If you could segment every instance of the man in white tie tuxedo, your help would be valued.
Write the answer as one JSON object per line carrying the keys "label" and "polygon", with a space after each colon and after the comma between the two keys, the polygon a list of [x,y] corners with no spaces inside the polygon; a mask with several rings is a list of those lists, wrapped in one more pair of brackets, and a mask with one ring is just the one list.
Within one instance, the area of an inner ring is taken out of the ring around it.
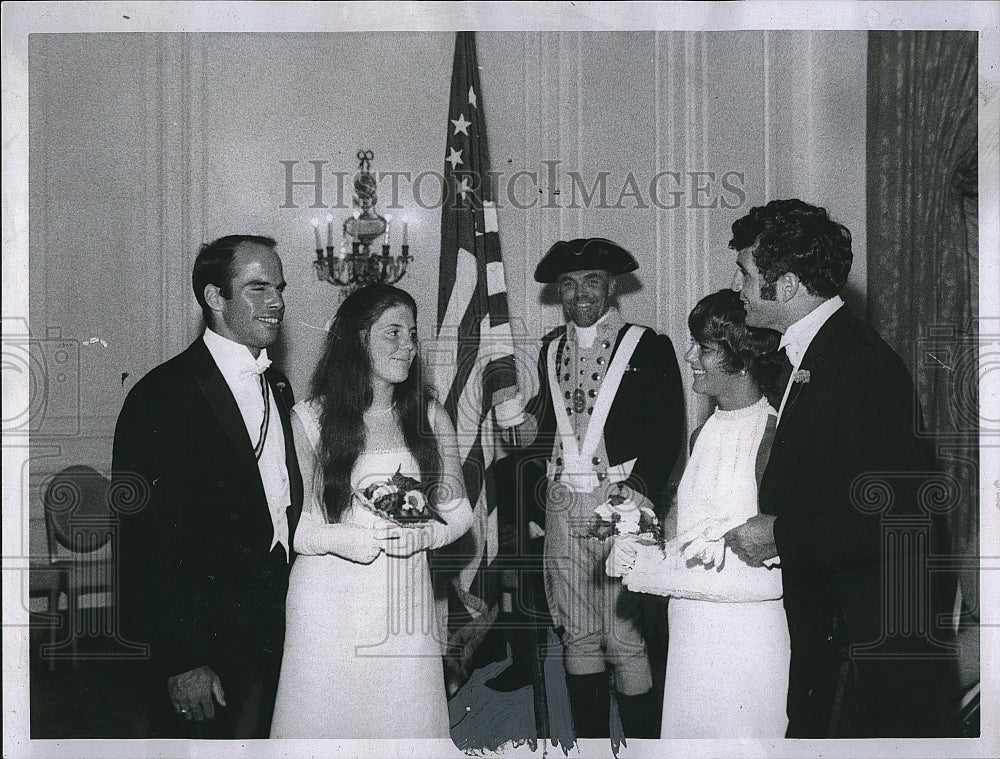
{"label": "man in white tie tuxedo", "polygon": [[775,200],[734,222],[730,247],[739,252],[732,287],[740,293],[749,326],[777,329],[790,366],[775,402],[779,417],[774,441],[758,493],[760,514],[726,534],[727,544],[751,566],[779,556],[791,643],[787,738],[949,736],[946,703],[954,673],[948,644],[936,624],[927,559],[935,541],[926,484],[934,477],[931,453],[917,433],[923,427],[908,368],[876,331],[852,313],[839,296],[852,265],[851,233],[821,209],[798,200]]}
{"label": "man in white tie tuxedo", "polygon": [[207,328],[185,352],[152,370],[129,392],[119,417],[114,441],[113,476],[121,485],[113,493],[134,492],[134,504],[113,504],[122,516],[118,543],[121,617],[127,636],[148,644],[150,656],[137,670],[139,690],[148,716],[148,730],[138,730],[150,737],[243,738],[267,737],[283,646],[284,610],[293,535],[302,503],[302,485],[289,426],[292,392],[286,376],[270,365],[266,349],[277,340],[284,314],[282,266],[271,237],[231,235],[201,247],[191,279]]}

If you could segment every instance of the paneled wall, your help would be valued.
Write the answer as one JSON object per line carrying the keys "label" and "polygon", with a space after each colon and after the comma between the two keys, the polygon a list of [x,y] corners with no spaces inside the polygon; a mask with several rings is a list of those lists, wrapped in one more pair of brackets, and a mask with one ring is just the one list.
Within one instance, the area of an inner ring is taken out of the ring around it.
{"label": "paneled wall", "polygon": [[[494,171],[529,171],[538,178],[535,204],[524,210],[509,202],[498,213],[513,311],[522,318],[528,336],[537,336],[562,320],[561,308],[532,279],[534,265],[555,239],[603,235],[624,244],[641,263],[636,276],[627,278],[620,305],[627,318],[651,325],[670,336],[680,357],[687,345],[686,316],[700,296],[729,284],[735,255],[727,248],[732,222],[754,206],[777,197],[800,197],[824,205],[854,232],[856,259],[847,299],[863,311],[865,280],[864,172],[865,36],[863,32],[703,32],[631,33],[572,33],[482,34],[478,35]],[[709,412],[704,399],[688,397],[689,424],[699,424]],[[528,178],[514,184],[517,203],[527,204]],[[493,59],[507,62],[501,66],[483,65]],[[606,192],[601,203],[601,174]]]}
{"label": "paneled wall", "polygon": [[[348,213],[358,148],[374,149],[376,172],[410,172],[397,180],[397,208],[388,181],[380,188],[380,210],[407,220],[415,264],[401,285],[418,299],[421,337],[433,337],[440,232],[439,183],[430,172],[442,172],[453,33],[263,34],[32,35],[29,48],[30,120],[30,329],[43,355],[59,339],[69,345],[69,372],[46,364],[45,404],[34,404],[30,499],[31,553],[46,555],[39,492],[50,474],[73,462],[108,471],[114,423],[128,389],[150,368],[184,348],[201,331],[200,317],[190,287],[190,268],[200,243],[233,232],[269,234],[278,240],[289,284],[283,340],[272,353],[285,368],[299,397],[304,397],[326,323],[339,304],[339,291],[312,275],[312,219],[333,213],[339,224]],[[620,303],[626,317],[670,335],[680,356],[687,344],[686,315],[699,296],[728,284],[734,255],[727,248],[731,222],[768,198],[798,196],[826,206],[854,232],[856,260],[848,299],[861,308],[865,284],[865,32],[647,32],[583,33],[479,33],[478,51],[493,170],[498,172],[498,216],[515,333],[522,348],[525,387],[530,393],[537,337],[562,319],[559,307],[531,278],[537,260],[556,239],[600,235],[619,241],[636,255],[641,269],[625,281]],[[695,426],[709,413],[704,399],[688,397],[688,421]],[[315,185],[287,185],[289,163],[293,181],[309,182],[321,166],[323,207],[317,207]],[[345,193],[338,204],[337,172],[346,172]]]}

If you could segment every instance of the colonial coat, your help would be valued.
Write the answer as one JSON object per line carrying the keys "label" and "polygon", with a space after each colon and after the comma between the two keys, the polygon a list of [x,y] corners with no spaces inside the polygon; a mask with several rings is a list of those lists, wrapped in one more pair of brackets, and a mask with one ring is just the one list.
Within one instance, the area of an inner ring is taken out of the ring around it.
{"label": "colonial coat", "polygon": [[[651,686],[649,664],[641,629],[640,599],[604,573],[607,546],[580,536],[589,520],[615,484],[625,485],[658,506],[683,440],[683,398],[677,361],[669,338],[645,327],[628,360],[607,414],[596,449],[586,453],[584,464],[592,469],[594,488],[588,492],[568,488],[566,451],[557,429],[555,402],[562,404],[578,444],[584,440],[610,369],[630,330],[616,309],[597,325],[597,336],[591,348],[580,347],[573,324],[558,328],[544,337],[539,362],[539,393],[527,406],[538,422],[538,432],[532,447],[537,457],[547,459],[547,477],[533,491],[544,495],[546,528],[544,551],[546,595],[553,620],[562,633],[567,672],[577,676],[604,671],[606,664],[615,670],[617,690],[627,695],[642,694]],[[552,373],[558,385],[553,394]]]}

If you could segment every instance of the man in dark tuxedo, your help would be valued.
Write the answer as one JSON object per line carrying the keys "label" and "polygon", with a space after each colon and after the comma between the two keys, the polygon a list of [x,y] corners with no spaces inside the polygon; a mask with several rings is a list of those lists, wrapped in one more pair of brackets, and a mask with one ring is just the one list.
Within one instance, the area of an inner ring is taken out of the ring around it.
{"label": "man in dark tuxedo", "polygon": [[[556,285],[568,322],[544,336],[538,363],[539,391],[520,418],[503,435],[524,445],[533,462],[545,461],[539,472],[544,481],[527,492],[544,496],[544,581],[548,607],[563,644],[571,709],[577,738],[609,737],[609,670],[613,672],[619,714],[626,737],[658,738],[660,710],[655,694],[646,642],[643,637],[642,599],[603,571],[609,546],[582,536],[596,511],[612,494],[630,493],[636,505],[656,509],[680,449],[683,433],[683,394],[677,361],[670,338],[646,327],[626,323],[614,303],[615,277],[637,270],[638,264],[629,252],[603,237],[556,242],[538,264],[534,280]],[[523,520],[531,530],[531,516],[525,513]]]}
{"label": "man in dark tuxedo", "polygon": [[284,314],[282,267],[272,238],[232,235],[202,246],[194,266],[192,282],[208,328],[186,351],[149,372],[128,394],[117,423],[112,469],[120,484],[117,493],[134,492],[135,504],[120,504],[120,608],[127,635],[148,644],[150,655],[138,677],[148,716],[148,737],[263,738],[268,735],[283,645],[284,610],[293,535],[302,504],[302,485],[288,417],[293,400],[287,377],[270,365],[266,349],[277,340]]}
{"label": "man in dark tuxedo", "polygon": [[732,287],[742,295],[749,325],[782,332],[781,349],[788,356],[785,378],[773,403],[779,411],[778,429],[759,491],[760,514],[726,535],[727,543],[743,559],[754,566],[779,555],[791,642],[788,738],[938,736],[950,734],[946,719],[951,667],[949,646],[936,629],[926,558],[934,543],[930,509],[923,502],[923,487],[933,476],[930,452],[918,436],[920,412],[909,373],[901,360],[873,329],[856,317],[839,297],[852,264],[851,233],[821,209],[797,200],[780,200],[756,208],[733,224],[732,248],[739,252]]}

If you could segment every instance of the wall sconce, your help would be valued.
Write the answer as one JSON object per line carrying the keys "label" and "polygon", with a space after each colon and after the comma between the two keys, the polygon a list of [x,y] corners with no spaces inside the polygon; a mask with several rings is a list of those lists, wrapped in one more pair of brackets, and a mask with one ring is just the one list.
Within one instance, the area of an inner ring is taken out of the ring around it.
{"label": "wall sconce", "polygon": [[[359,172],[354,181],[354,210],[342,226],[342,243],[338,251],[335,244],[333,215],[327,215],[327,236],[325,248],[321,240],[320,219],[313,219],[316,258],[314,265],[318,279],[351,290],[373,283],[395,284],[405,275],[408,263],[414,259],[409,254],[407,223],[402,223],[400,256],[390,255],[390,215],[382,216],[375,210],[377,199],[377,182],[370,170],[374,153],[370,150],[360,150],[357,155],[359,162]],[[384,235],[380,253],[372,250],[372,242]]]}

